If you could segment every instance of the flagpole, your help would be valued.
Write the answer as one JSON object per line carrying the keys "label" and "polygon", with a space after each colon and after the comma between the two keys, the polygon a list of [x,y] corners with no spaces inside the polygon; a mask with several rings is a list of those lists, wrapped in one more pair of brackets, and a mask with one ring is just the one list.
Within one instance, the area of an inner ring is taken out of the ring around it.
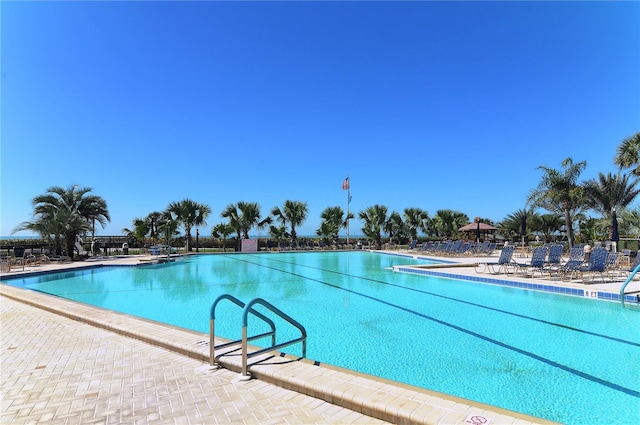
{"label": "flagpole", "polygon": [[347,191],[347,215],[346,220],[347,240],[347,244],[349,244],[349,226],[350,204],[351,199],[350,190],[350,180],[349,176],[347,176],[342,185],[342,189]]}
{"label": "flagpole", "polygon": [[348,184],[347,191],[347,246],[349,243],[349,223],[350,205],[350,199],[351,201],[350,192],[350,179]]}

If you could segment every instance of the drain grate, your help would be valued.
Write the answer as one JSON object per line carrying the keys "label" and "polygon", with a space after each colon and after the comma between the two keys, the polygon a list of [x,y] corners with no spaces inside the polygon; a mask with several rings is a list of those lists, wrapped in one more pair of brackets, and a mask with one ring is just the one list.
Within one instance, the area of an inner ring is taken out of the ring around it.
{"label": "drain grate", "polygon": [[209,340],[199,340],[194,343],[199,346],[209,346]]}

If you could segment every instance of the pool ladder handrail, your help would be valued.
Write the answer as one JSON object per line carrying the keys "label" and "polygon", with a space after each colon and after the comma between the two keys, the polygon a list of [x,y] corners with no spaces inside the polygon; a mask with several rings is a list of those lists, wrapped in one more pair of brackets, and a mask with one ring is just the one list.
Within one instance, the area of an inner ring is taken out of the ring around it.
{"label": "pool ladder handrail", "polygon": [[[215,349],[237,344],[238,342],[242,342],[242,377],[249,377],[247,370],[247,359],[261,354],[266,352],[273,351],[302,341],[302,358],[306,357],[306,341],[307,335],[304,326],[279,309],[262,298],[255,298],[245,305],[242,301],[229,294],[223,294],[218,297],[212,305],[210,313],[210,366],[215,366]],[[218,303],[224,298],[243,308],[242,339],[221,344],[216,347],[214,342],[215,328],[215,310]],[[260,304],[297,328],[301,332],[301,336],[292,340],[276,344],[276,331],[274,322],[263,314],[253,308],[253,304]],[[249,337],[247,336],[248,316],[250,313],[266,322],[270,326],[271,331]],[[248,353],[247,341],[249,341],[263,338],[271,335],[271,345],[272,346]]]}
{"label": "pool ladder handrail", "polygon": [[625,296],[625,290],[627,285],[632,281],[636,274],[640,269],[640,264],[638,264],[633,270],[625,281],[621,287],[620,292],[620,298],[623,305],[624,305],[625,299],[624,294]]}
{"label": "pool ladder handrail", "polygon": [[[210,338],[209,342],[210,352],[210,366],[215,366],[215,348],[222,348],[242,342],[242,339],[231,341],[215,346],[214,338],[215,332],[215,310],[218,303],[224,299],[228,300],[240,307],[244,309],[247,306],[237,298],[229,294],[222,294],[213,303],[210,312]],[[269,325],[271,329],[270,331],[247,338],[247,341],[259,339],[266,337],[271,336],[271,346],[275,345],[276,337],[276,332],[275,323],[270,319],[261,313],[253,309],[249,309],[246,314],[251,313],[262,320]]]}
{"label": "pool ladder handrail", "polygon": [[[259,355],[263,353],[273,351],[300,342],[302,343],[302,357],[306,358],[306,341],[307,335],[304,326],[279,309],[262,298],[255,298],[248,302],[244,309],[243,315],[242,336],[242,377],[248,377],[247,368],[247,358]],[[253,311],[252,306],[255,304],[260,304],[297,328],[301,332],[301,336],[292,340],[278,344],[274,344],[270,347],[258,350],[248,354],[247,342],[248,340],[247,334],[248,314]]]}

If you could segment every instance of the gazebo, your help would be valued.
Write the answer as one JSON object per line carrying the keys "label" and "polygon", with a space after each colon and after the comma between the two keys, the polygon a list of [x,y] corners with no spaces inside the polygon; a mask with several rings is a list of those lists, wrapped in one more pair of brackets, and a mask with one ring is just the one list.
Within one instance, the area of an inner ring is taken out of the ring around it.
{"label": "gazebo", "polygon": [[[469,233],[478,232],[484,235],[485,239],[487,233],[493,234],[497,229],[497,228],[491,225],[481,222],[473,222],[458,229],[458,232],[465,233]],[[476,239],[474,238],[466,237],[469,239]]]}

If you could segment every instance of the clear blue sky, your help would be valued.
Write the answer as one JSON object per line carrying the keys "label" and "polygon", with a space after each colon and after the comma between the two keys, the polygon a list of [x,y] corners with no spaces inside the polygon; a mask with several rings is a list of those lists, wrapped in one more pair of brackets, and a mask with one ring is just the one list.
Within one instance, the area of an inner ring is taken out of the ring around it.
{"label": "clear blue sky", "polygon": [[[453,209],[499,221],[524,206],[529,192],[541,179],[540,165],[558,168],[565,157],[588,161],[582,180],[617,170],[612,161],[620,141],[640,130],[640,2],[21,2],[1,2],[1,235],[9,235],[18,224],[31,218],[33,198],[52,186],[86,185],[107,201],[113,222],[97,234],[116,235],[135,218],[165,209],[170,202],[190,198],[213,209],[203,236],[219,221],[222,208],[237,201],[259,202],[264,215],[287,199],[308,202],[309,218],[298,234],[315,234],[324,207],[339,205],[346,209],[346,193],[340,185],[350,175],[353,213],[377,203],[402,213],[405,207],[419,207],[434,215],[438,209]],[[351,234],[360,233],[360,221],[353,221]]]}

